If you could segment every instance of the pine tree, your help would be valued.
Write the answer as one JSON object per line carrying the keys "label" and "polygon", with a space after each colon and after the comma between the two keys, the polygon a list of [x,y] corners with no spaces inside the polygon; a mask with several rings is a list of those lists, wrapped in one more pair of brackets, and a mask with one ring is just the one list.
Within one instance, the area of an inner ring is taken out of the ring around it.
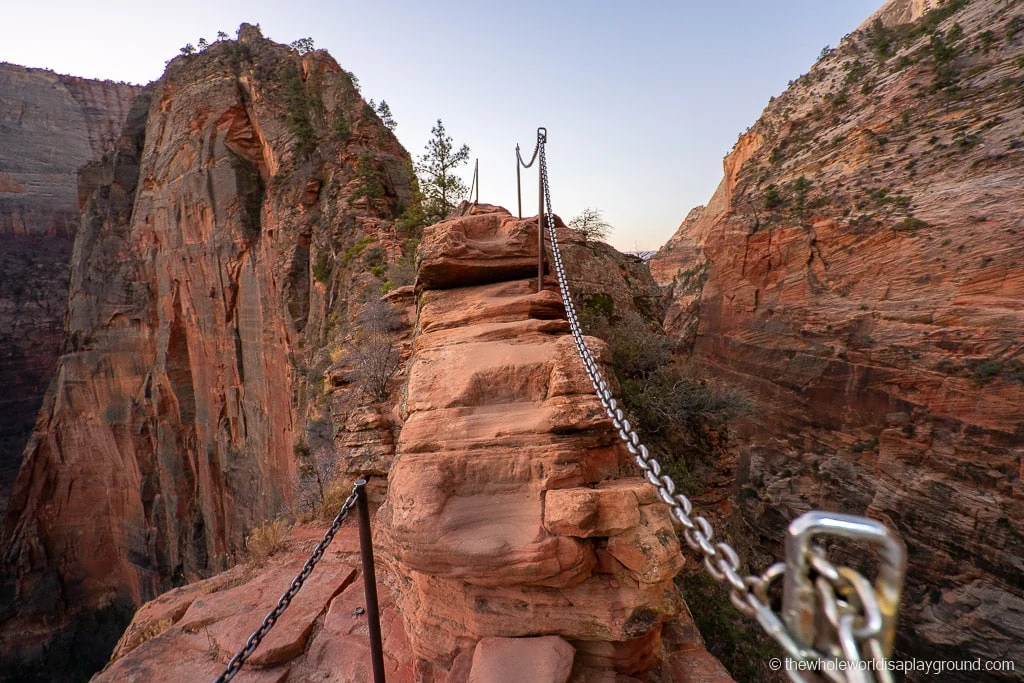
{"label": "pine tree", "polygon": [[426,153],[420,157],[416,167],[425,201],[424,206],[428,224],[434,223],[447,217],[455,206],[455,202],[467,194],[468,190],[462,179],[452,173],[453,169],[467,162],[469,155],[469,147],[465,144],[453,152],[453,139],[447,135],[442,121],[438,119],[431,132],[432,136],[425,147]]}
{"label": "pine tree", "polygon": [[384,99],[375,108],[376,113],[383,123],[388,129],[393,131],[397,127],[397,123],[394,119],[389,106]]}

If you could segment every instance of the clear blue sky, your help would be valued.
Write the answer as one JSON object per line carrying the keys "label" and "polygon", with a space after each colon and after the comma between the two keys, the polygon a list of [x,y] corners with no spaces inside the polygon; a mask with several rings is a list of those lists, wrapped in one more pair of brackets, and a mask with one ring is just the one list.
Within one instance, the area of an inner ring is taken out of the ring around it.
{"label": "clear blue sky", "polygon": [[[169,2],[50,0],[44,3],[18,2],[4,8],[0,22],[0,61],[53,69],[61,73],[142,83],[155,79],[183,44],[224,31],[233,37],[240,22],[260,23],[266,36],[283,43],[310,36],[360,79],[364,97],[388,102],[399,125],[396,134],[414,157],[421,155],[433,122],[440,117],[457,143],[467,143],[480,162],[481,200],[516,209],[514,145],[532,152],[536,127],[546,125],[554,211],[567,220],[588,206],[601,209],[615,229],[609,241],[622,251],[663,245],[692,207],[706,202],[721,178],[721,161],[741,132],[755,121],[770,97],[784,90],[788,81],[809,69],[823,45],[834,45],[881,4],[883,0],[735,0],[731,2],[649,1],[489,1],[462,2],[311,0],[284,3],[280,0],[176,0]],[[536,213],[536,175],[524,176],[524,214]]]}

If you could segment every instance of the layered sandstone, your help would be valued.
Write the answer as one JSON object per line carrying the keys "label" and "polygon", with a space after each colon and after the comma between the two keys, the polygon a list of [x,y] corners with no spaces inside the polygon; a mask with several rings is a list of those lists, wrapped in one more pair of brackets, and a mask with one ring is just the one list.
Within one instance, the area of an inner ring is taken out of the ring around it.
{"label": "layered sandstone", "polygon": [[560,298],[550,287],[536,291],[536,221],[515,219],[502,209],[479,205],[469,215],[427,228],[419,252],[419,314],[396,458],[390,473],[388,495],[381,512],[382,544],[390,558],[412,651],[443,671],[469,655],[483,638],[558,634],[576,648],[576,668],[640,673],[651,666],[659,651],[661,623],[678,612],[680,601],[671,581],[683,561],[666,510],[651,487],[638,478],[622,477],[627,459],[577,357]]}
{"label": "layered sandstone", "polygon": [[54,372],[63,337],[63,318],[67,303],[69,262],[72,242],[80,216],[76,183],[78,168],[110,151],[123,125],[130,103],[141,88],[131,85],[77,78],[0,62],[0,274],[0,414],[0,513],[6,506],[28,434],[32,429],[44,391]]}
{"label": "layered sandstone", "polygon": [[[628,459],[593,393],[571,341],[562,304],[549,279],[539,294],[535,279],[518,279],[536,272],[536,222],[517,220],[497,207],[476,206],[459,217],[427,229],[419,254],[418,302],[412,356],[398,378],[405,382],[400,409],[388,412],[386,400],[351,409],[337,435],[339,467],[352,458],[365,470],[390,470],[388,497],[373,523],[387,680],[453,683],[525,680],[549,683],[732,681],[705,648],[671,579],[684,561],[666,510],[651,487],[629,472]],[[318,531],[303,524],[265,565],[242,565],[214,578],[171,591],[140,608],[98,681],[136,677],[159,681],[214,677],[258,625],[310,551]],[[360,564],[353,520],[348,520],[298,596],[248,663],[244,675],[255,680],[368,680],[370,663]],[[646,291],[644,278],[631,279],[630,261],[602,251],[592,276],[611,292]],[[333,396],[350,391],[344,357],[328,372]],[[407,289],[386,297],[396,308],[410,296]],[[386,441],[392,426],[400,429],[396,445]]]}
{"label": "layered sandstone", "polygon": [[[3,528],[6,613],[2,642],[4,653],[26,658],[43,656],[56,667],[87,668],[88,660],[62,643],[63,636],[101,662],[132,608],[167,588],[232,565],[249,528],[291,506],[295,499],[296,441],[316,400],[309,387],[323,382],[308,369],[347,319],[347,303],[377,281],[357,259],[345,270],[341,257],[352,244],[373,245],[382,260],[401,242],[390,219],[411,196],[408,155],[360,98],[351,79],[325,52],[300,55],[243,25],[239,41],[219,41],[198,55],[173,59],[164,77],[136,99],[115,152],[80,172],[84,210],[73,253],[65,352],[30,440]],[[99,613],[110,618],[97,627]]]}
{"label": "layered sandstone", "polygon": [[1024,591],[1020,582],[1024,552],[1024,440],[1020,408],[1024,401],[1024,275],[1019,264],[1024,228],[1018,204],[1024,181],[1024,105],[1019,57],[1024,41],[1024,13],[1016,4],[976,0],[946,3],[923,15],[921,3],[891,3],[859,31],[851,35],[771,104],[725,160],[725,177],[706,207],[694,210],[650,265],[670,297],[665,327],[692,346],[694,359],[715,376],[746,387],[760,406],[727,468],[735,468],[738,499],[747,522],[775,541],[787,522],[810,508],[837,509],[883,519],[900,531],[908,545],[910,566],[898,645],[901,654],[931,659],[1012,659],[1024,667]]}
{"label": "layered sandstone", "polygon": [[77,229],[79,216],[76,175],[79,168],[87,162],[95,160],[111,149],[119,136],[131,103],[140,90],[140,86],[59,75],[47,70],[28,68],[6,63],[0,63],[0,179],[0,234],[36,235],[72,239]]}

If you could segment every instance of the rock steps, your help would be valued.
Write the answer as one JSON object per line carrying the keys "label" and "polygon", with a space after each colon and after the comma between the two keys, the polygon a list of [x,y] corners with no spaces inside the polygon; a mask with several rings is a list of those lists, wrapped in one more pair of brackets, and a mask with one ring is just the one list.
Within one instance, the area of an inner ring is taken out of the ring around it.
{"label": "rock steps", "polygon": [[[536,221],[516,219],[502,209],[482,205],[468,214],[428,228],[420,245],[418,332],[409,366],[405,418],[389,480],[389,493],[379,517],[383,547],[390,562],[414,655],[453,675],[474,651],[470,680],[496,680],[485,675],[506,652],[539,649],[535,660],[557,662],[550,640],[507,640],[540,635],[553,636],[576,652],[569,660],[578,680],[601,673],[639,674],[654,665],[660,654],[662,623],[679,612],[681,601],[671,580],[684,562],[665,507],[639,476],[624,477],[630,462],[596,397],[576,353],[559,295],[550,289],[536,292],[536,255]],[[566,680],[566,675],[531,680]]]}

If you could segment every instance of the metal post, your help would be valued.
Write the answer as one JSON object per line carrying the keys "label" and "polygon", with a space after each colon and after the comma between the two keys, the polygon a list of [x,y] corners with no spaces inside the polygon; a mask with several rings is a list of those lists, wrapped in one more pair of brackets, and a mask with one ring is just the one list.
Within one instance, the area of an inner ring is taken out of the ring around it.
{"label": "metal post", "polygon": [[538,250],[538,292],[543,292],[544,256],[543,222],[544,216],[544,187],[542,174],[538,171]]}
{"label": "metal post", "polygon": [[368,480],[364,478],[355,482],[357,489],[357,505],[359,513],[359,534],[364,588],[374,683],[385,683],[385,678],[379,608],[377,593],[368,503],[365,487]]}
{"label": "metal post", "polygon": [[520,147],[517,143],[516,148],[516,156],[517,186],[518,208],[518,217],[522,220],[522,210],[521,187],[521,172],[520,168],[521,164]]}

